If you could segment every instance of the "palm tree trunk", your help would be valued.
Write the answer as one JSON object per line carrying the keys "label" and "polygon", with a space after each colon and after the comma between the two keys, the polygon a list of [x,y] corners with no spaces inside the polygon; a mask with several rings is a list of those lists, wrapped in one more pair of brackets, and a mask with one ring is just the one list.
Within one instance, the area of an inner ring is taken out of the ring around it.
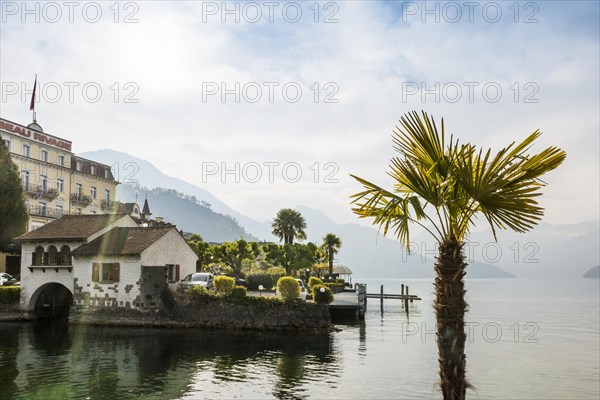
{"label": "palm tree trunk", "polygon": [[328,256],[329,274],[330,278],[333,273],[333,249],[331,246],[329,247]]}
{"label": "palm tree trunk", "polygon": [[440,372],[440,384],[444,400],[465,400],[466,390],[470,385],[466,382],[465,375],[466,358],[464,353],[465,347],[464,316],[467,306],[464,297],[465,292],[463,278],[466,273],[465,269],[466,265],[462,251],[463,243],[458,241],[454,238],[450,237],[440,244],[438,257],[435,264],[436,277],[435,281],[436,299],[434,305],[436,311],[437,331],[437,337]]}

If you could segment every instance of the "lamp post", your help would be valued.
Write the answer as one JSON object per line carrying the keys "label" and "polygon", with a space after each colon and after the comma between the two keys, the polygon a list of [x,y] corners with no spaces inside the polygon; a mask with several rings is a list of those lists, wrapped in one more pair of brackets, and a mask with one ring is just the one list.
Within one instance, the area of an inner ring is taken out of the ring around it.
{"label": "lamp post", "polygon": [[259,296],[262,296],[262,290],[264,289],[263,285],[259,285],[258,287],[259,291]]}

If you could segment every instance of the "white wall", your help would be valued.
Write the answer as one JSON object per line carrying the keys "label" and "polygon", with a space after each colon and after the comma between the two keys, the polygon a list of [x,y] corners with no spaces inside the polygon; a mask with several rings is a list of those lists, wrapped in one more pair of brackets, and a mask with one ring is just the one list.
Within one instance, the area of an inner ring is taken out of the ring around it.
{"label": "white wall", "polygon": [[[74,297],[76,305],[83,306],[83,293],[89,293],[90,297],[90,306],[105,306],[110,307],[114,306],[135,308],[134,304],[139,301],[140,290],[139,283],[141,275],[140,261],[139,257],[131,256],[123,256],[81,257],[74,258],[74,278],[75,282],[74,287]],[[120,282],[108,283],[92,282],[92,263],[114,263],[118,262],[120,265]]]}
{"label": "white wall", "polygon": [[[141,254],[141,265],[146,266],[164,266],[168,264],[180,265],[180,279],[182,279],[187,275],[195,272],[197,256],[178,232],[173,228],[148,248]],[[177,283],[172,283],[168,285],[174,289]]]}

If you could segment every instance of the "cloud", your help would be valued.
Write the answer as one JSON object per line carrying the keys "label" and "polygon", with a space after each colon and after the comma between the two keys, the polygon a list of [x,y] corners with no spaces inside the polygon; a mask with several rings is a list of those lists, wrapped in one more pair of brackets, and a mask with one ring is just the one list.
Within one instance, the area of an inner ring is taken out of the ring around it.
{"label": "cloud", "polygon": [[[504,146],[540,127],[545,133],[538,148],[554,144],[568,150],[568,162],[552,175],[543,204],[548,208],[547,219],[554,223],[599,218],[598,155],[598,3],[573,4],[535,3],[539,9],[519,9],[518,23],[510,3],[499,3],[503,13],[498,23],[487,22],[480,11],[487,3],[481,3],[470,23],[464,8],[462,20],[452,24],[441,10],[440,21],[406,7],[423,2],[318,2],[318,16],[313,3],[299,3],[303,16],[292,24],[293,6],[283,15],[284,2],[275,9],[272,22],[264,4],[260,21],[248,23],[255,15],[246,3],[228,2],[233,14],[213,13],[212,2],[139,2],[134,9],[120,9],[116,24],[114,11],[102,2],[102,19],[94,24],[75,14],[75,22],[21,22],[21,15],[9,16],[0,28],[0,79],[3,85],[2,117],[25,123],[29,122],[28,96],[20,92],[23,83],[30,90],[35,72],[43,84],[55,82],[64,89],[59,101],[49,101],[50,86],[38,105],[38,119],[47,132],[71,139],[77,152],[110,147],[146,158],[168,173],[202,186],[249,216],[267,220],[281,207],[302,204],[323,210],[339,221],[351,221],[347,196],[361,188],[346,175],[351,172],[377,182],[390,183],[384,173],[393,154],[390,135],[400,116],[406,111],[424,109],[445,118],[448,129],[467,141],[490,147]],[[305,181],[294,185],[281,180],[249,184],[241,182],[201,181],[202,162],[233,163],[297,162],[309,177],[311,164],[332,162],[339,166],[339,183],[326,186]],[[86,99],[81,87],[94,82],[103,90],[100,101]],[[78,82],[72,103],[66,99],[65,82]],[[17,82],[20,93],[8,96],[4,88]],[[577,213],[570,211],[574,193],[581,193],[585,186],[586,192],[577,196]],[[451,12],[446,3],[428,3],[430,7]],[[137,19],[138,23],[123,24],[126,15]],[[524,23],[526,15],[539,20],[535,23]],[[324,24],[326,18],[339,21]],[[253,102],[259,89],[260,100]]]}

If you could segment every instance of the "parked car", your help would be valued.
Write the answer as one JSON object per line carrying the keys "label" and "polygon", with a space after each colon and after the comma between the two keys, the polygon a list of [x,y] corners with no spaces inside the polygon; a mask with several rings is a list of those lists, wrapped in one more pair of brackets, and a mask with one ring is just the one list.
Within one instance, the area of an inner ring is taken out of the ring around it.
{"label": "parked car", "polygon": [[241,278],[234,274],[224,274],[224,275],[235,279],[235,285],[238,286],[242,286],[246,288],[248,288],[248,282],[244,279]]}
{"label": "parked car", "polygon": [[[296,281],[299,283],[300,287],[300,292],[298,296],[298,298],[302,300],[302,301],[306,301],[307,293],[307,289],[304,283],[301,279],[296,278]],[[282,297],[277,288],[276,292],[276,296],[280,298]]]}
{"label": "parked car", "polygon": [[7,273],[3,272],[1,273],[0,274],[0,286],[20,286],[19,275],[13,276]]}
{"label": "parked car", "polygon": [[214,275],[211,273],[192,273],[183,278],[177,287],[177,291],[184,291],[192,287],[197,286],[202,286],[208,289],[212,289],[214,285]]}

